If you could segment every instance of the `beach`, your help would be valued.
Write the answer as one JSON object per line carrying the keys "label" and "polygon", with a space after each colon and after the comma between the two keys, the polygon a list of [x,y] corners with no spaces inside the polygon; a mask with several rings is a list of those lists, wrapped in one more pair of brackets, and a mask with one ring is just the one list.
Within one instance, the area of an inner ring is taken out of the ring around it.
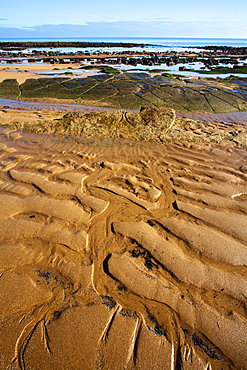
{"label": "beach", "polygon": [[[85,105],[69,109],[72,100],[36,99],[37,104],[49,102],[51,106],[15,106],[6,100],[0,111],[0,275],[1,279],[0,292],[1,302],[0,369],[23,370],[71,369],[76,370],[246,370],[247,318],[246,314],[247,260],[247,125],[230,111],[214,120],[208,112],[200,121],[200,111],[184,117],[172,108],[154,106],[138,109],[115,109],[111,106]],[[18,79],[20,85],[30,78],[41,78],[34,72],[41,66],[1,66],[0,80]],[[43,65],[45,71],[52,67]],[[239,108],[235,115],[243,113]]]}
{"label": "beach", "polygon": [[1,206],[4,211],[1,217],[1,294],[3,304],[1,314],[4,355],[1,359],[2,368],[7,368],[11,362],[21,369],[69,368],[99,369],[104,368],[169,369],[180,360],[184,368],[203,369],[210,365],[212,369],[245,369],[246,326],[245,303],[246,267],[246,151],[235,148],[206,148],[202,146],[162,145],[110,139],[85,141],[81,143],[61,137],[10,133],[1,134]]}

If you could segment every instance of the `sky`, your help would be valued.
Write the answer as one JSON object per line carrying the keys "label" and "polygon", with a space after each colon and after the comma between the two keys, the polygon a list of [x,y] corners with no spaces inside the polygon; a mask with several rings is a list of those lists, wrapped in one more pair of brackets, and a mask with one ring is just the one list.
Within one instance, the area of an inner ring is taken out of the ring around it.
{"label": "sky", "polygon": [[247,38],[247,0],[209,0],[205,1],[195,0],[125,0],[121,1],[111,0],[44,0],[40,1],[30,0],[0,0],[0,38],[43,37],[194,37],[217,38]]}

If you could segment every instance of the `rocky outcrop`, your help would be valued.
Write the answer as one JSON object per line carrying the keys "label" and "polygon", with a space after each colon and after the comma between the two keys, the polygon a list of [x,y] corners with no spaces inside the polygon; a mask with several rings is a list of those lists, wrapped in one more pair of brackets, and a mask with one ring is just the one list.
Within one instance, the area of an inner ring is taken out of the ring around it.
{"label": "rocky outcrop", "polygon": [[153,141],[162,142],[162,136],[171,129],[175,121],[176,115],[174,110],[170,108],[162,108],[164,107],[152,108],[147,107],[145,108],[141,108],[140,113],[130,112],[121,110],[85,113],[66,113],[61,119],[57,119],[50,121],[34,122],[25,126],[25,131],[40,133],[46,133],[67,134],[78,135],[88,137],[105,137],[124,138],[136,140]]}
{"label": "rocky outcrop", "polygon": [[142,107],[140,110],[140,116],[142,120],[143,124],[147,125],[151,127],[157,131],[163,132],[167,132],[173,126],[175,122],[176,116],[175,110],[170,108],[156,107]]}
{"label": "rocky outcrop", "polygon": [[[186,145],[199,145],[204,144],[231,148],[235,147],[247,149],[247,124],[233,123],[229,125],[221,122],[200,122],[194,119],[200,120],[200,115],[196,115],[189,118],[185,118],[175,114],[174,109],[164,108],[142,108],[139,113],[130,112],[121,110],[116,111],[110,110],[98,112],[84,113],[67,113],[62,118],[45,120],[39,118],[35,121],[29,120],[25,122],[21,121],[12,123],[5,123],[4,126],[11,130],[21,129],[24,131],[34,133],[43,133],[63,135],[62,142],[66,140],[80,143],[85,142],[89,139],[90,144],[92,138],[98,138],[97,143],[105,142],[105,139],[111,146],[113,142],[121,143],[123,139],[127,139],[139,141],[147,141],[161,143],[174,143]],[[243,166],[239,169],[246,174],[247,166]],[[59,140],[57,136],[55,141]],[[132,146],[132,142],[128,142]]]}
{"label": "rocky outcrop", "polygon": [[54,78],[52,77],[33,79],[28,79],[20,85],[17,80],[9,79],[0,83],[0,98],[19,99],[64,99],[74,101],[81,104],[115,107],[114,108],[138,110],[143,106],[172,108],[179,112],[200,112],[217,113],[239,111],[247,111],[247,88],[246,79],[234,77],[235,78],[220,80],[221,79],[194,80],[173,76],[169,74],[158,75],[151,78],[149,74],[145,73],[136,73],[110,74],[109,71],[116,72],[115,68],[104,68],[105,74],[98,74],[84,78],[71,78],[71,74],[61,76],[54,70]]}

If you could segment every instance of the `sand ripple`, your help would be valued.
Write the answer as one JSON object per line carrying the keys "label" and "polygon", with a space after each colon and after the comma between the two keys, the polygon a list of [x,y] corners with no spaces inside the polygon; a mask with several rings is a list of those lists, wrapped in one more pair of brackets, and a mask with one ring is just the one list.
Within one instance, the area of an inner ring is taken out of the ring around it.
{"label": "sand ripple", "polygon": [[247,275],[247,221],[246,212],[247,178],[243,168],[247,158],[246,151],[238,149],[224,149],[136,143],[125,141],[97,140],[82,144],[62,143],[49,136],[41,137],[23,134],[23,138],[17,140],[2,134],[0,178],[0,237],[1,311],[2,339],[0,361],[0,369],[113,369],[192,369],[197,370],[246,369],[247,325],[246,307]]}

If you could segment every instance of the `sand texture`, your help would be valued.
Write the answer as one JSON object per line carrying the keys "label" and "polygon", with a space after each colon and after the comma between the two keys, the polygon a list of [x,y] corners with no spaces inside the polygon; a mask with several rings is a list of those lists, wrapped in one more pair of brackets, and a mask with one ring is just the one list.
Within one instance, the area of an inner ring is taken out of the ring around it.
{"label": "sand texture", "polygon": [[17,370],[78,369],[89,370],[138,370],[216,370],[247,369],[247,319],[246,314],[247,266],[247,151],[238,147],[224,148],[202,144],[162,144],[110,138],[82,139],[79,144],[71,137],[22,133],[5,129],[0,134],[0,291],[1,300],[0,369]]}

